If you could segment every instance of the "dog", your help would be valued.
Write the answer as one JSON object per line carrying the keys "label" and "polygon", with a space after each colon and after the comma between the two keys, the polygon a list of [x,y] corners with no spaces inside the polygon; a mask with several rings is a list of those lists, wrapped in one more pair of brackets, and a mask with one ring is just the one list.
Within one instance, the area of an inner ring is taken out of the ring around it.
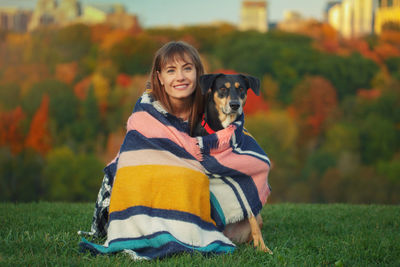
{"label": "dog", "polygon": [[[196,125],[194,134],[198,136],[202,136],[216,132],[225,128],[235,121],[243,112],[243,108],[246,102],[247,96],[247,90],[251,88],[256,95],[260,95],[260,80],[256,77],[240,74],[235,75],[219,74],[208,74],[200,76],[200,84],[203,95],[206,95],[205,111],[201,122]],[[272,252],[264,243],[261,231],[262,225],[262,219],[260,213],[256,216],[250,216],[249,218],[237,223],[229,224],[225,227],[224,234],[234,242],[238,243],[253,242],[254,247],[268,253],[272,254]]]}

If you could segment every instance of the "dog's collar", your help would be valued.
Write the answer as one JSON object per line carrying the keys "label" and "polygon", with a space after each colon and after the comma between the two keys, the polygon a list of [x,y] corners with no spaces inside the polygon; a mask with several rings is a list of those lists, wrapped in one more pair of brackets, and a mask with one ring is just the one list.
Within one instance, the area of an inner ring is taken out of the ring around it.
{"label": "dog's collar", "polygon": [[216,132],[208,125],[208,124],[205,119],[205,114],[203,114],[202,120],[201,124],[208,134],[212,134]]}

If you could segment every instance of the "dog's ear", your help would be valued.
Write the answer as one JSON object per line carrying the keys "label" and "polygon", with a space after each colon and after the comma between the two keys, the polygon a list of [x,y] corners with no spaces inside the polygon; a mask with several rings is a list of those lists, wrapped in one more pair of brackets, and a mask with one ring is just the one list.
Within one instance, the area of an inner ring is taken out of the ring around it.
{"label": "dog's ear", "polygon": [[211,88],[214,81],[220,74],[207,74],[200,76],[199,80],[202,92],[203,95],[207,93],[210,88]]}
{"label": "dog's ear", "polygon": [[241,73],[241,75],[248,83],[248,87],[252,89],[254,93],[258,96],[260,95],[260,80],[257,78],[252,76],[246,75],[242,75]]}

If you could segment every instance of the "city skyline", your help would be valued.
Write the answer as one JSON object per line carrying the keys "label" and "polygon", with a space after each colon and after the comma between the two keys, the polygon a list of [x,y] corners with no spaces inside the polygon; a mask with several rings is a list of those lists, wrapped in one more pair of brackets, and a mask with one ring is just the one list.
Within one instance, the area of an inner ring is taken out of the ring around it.
{"label": "city skyline", "polygon": [[[219,0],[215,1],[209,0],[198,1],[170,0],[160,8],[160,0],[149,0],[145,1],[139,0],[79,0],[83,5],[94,4],[114,4],[119,3],[124,5],[129,13],[138,15],[140,23],[143,27],[176,26],[212,23],[216,21],[222,21],[234,24],[238,24],[240,19],[240,10],[242,0]],[[312,17],[319,20],[323,20],[323,13],[327,0],[268,0],[268,9],[269,22],[277,22],[283,20],[284,11],[297,11],[306,18]],[[34,9],[36,5],[37,0],[0,0],[0,7],[18,7],[28,9]]]}

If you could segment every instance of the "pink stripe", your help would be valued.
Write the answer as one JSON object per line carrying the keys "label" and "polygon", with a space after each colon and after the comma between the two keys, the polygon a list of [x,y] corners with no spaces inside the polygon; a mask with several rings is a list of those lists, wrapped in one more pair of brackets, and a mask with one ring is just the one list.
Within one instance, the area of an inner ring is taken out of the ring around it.
{"label": "pink stripe", "polygon": [[202,157],[200,149],[197,143],[197,139],[191,137],[187,134],[179,131],[174,127],[165,125],[156,119],[148,113],[143,111],[139,111],[132,114],[129,118],[127,124],[127,131],[132,130],[136,130],[148,138],[167,138],[183,148],[199,161],[201,161]]}
{"label": "pink stripe", "polygon": [[232,169],[239,171],[253,178],[253,180],[257,188],[260,200],[264,206],[265,202],[266,203],[268,195],[270,194],[270,190],[268,184],[268,174],[270,168],[268,164],[252,156],[244,155],[239,155],[232,152],[232,147],[224,151],[220,151],[212,150],[210,154],[221,164]]}

